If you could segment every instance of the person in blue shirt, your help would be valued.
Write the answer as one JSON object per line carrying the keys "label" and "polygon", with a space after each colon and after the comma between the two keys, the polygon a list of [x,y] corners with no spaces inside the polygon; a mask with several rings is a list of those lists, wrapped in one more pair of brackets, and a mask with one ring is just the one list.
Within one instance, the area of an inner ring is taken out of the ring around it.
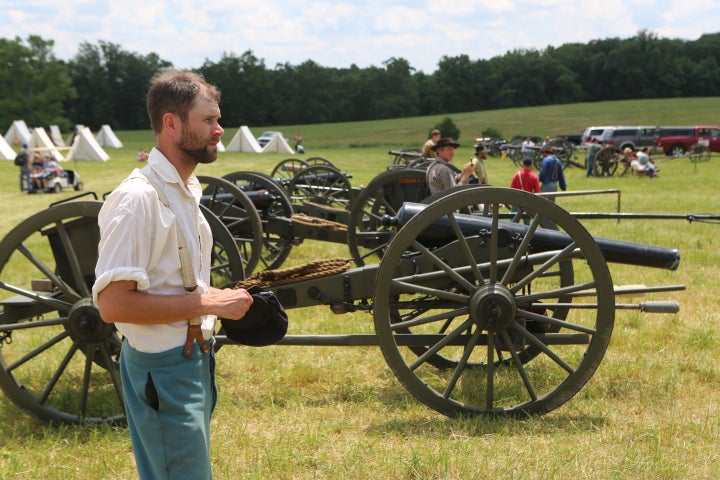
{"label": "person in blue shirt", "polygon": [[[562,164],[558,158],[554,154],[554,148],[549,144],[542,148],[543,158],[538,176],[541,183],[540,192],[554,192],[558,191],[558,185],[561,191],[566,191],[567,187]],[[554,197],[547,197],[549,200],[554,201]]]}

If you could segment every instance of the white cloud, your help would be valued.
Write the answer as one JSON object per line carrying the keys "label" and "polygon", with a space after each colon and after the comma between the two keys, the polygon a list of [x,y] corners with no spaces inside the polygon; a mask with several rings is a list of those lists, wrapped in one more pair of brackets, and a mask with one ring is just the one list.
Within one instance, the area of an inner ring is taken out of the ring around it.
{"label": "white cloud", "polygon": [[190,0],[125,0],[121,2],[106,0],[83,0],[68,2],[29,0],[3,9],[4,18],[0,25],[0,37],[13,38],[36,34],[55,41],[54,53],[60,58],[69,59],[75,55],[81,42],[96,43],[100,40],[120,45],[125,50],[145,55],[152,52],[180,67],[198,67],[207,59],[217,62],[224,51],[240,54],[250,49],[270,67],[278,63],[298,64],[310,59],[323,66],[338,67],[380,65],[389,58],[406,58],[415,69],[432,72],[442,56],[468,55],[472,59],[493,57],[514,49],[542,49],[570,42],[585,42],[612,37],[627,38],[644,29],[662,37],[696,39],[702,34],[717,32],[720,14],[714,0],[607,0],[599,4],[594,0],[458,0],[451,2],[423,0],[367,0],[361,3],[344,0],[266,0],[262,2],[247,0],[218,0],[205,4]]}

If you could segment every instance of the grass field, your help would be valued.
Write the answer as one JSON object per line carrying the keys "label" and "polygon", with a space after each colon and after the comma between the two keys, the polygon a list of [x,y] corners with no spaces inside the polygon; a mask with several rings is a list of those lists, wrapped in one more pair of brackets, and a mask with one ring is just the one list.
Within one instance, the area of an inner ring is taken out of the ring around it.
{"label": "grass field", "polygon": [[[545,416],[521,420],[494,418],[448,419],[418,402],[395,378],[377,347],[313,347],[279,346],[257,349],[229,346],[218,352],[219,403],[213,419],[213,458],[216,479],[364,479],[368,478],[439,479],[496,478],[531,479],[577,478],[600,479],[719,479],[720,381],[717,293],[720,259],[718,225],[678,220],[594,220],[582,222],[594,236],[679,248],[683,259],[677,272],[611,264],[614,284],[686,285],[686,291],[649,295],[648,300],[677,300],[682,307],[679,314],[649,314],[618,310],[611,343],[600,367],[587,385],[566,404]],[[128,432],[120,427],[48,427],[38,423],[0,394],[0,478],[124,479],[136,478]],[[720,98],[582,104],[449,115],[460,128],[462,147],[456,152],[456,165],[472,155],[472,138],[492,126],[508,137],[518,134],[548,135],[577,132],[592,124],[717,124]],[[622,212],[689,213],[720,213],[718,157],[714,155],[710,162],[694,165],[686,158],[655,158],[662,172],[655,180],[631,177],[587,178],[580,168],[567,169],[569,190],[619,189]],[[273,126],[289,137],[301,132],[308,156],[324,156],[349,173],[352,186],[364,186],[391,162],[387,150],[421,146],[427,131],[443,116],[333,125]],[[87,191],[103,197],[136,166],[135,153],[154,144],[151,132],[115,132],[125,145],[119,150],[107,149],[112,159],[105,163],[85,162],[63,165],[78,170]],[[25,195],[17,191],[17,167],[2,161],[0,181],[0,237],[51,202],[77,194],[69,191],[61,194]],[[373,333],[372,317],[365,313],[334,315],[325,307],[290,310],[290,333]],[[289,155],[271,154],[223,153],[215,164],[200,166],[197,174],[218,176],[241,170],[268,172]],[[293,249],[287,264],[301,264],[320,258],[348,256],[347,246],[308,240]],[[617,211],[617,194],[564,198],[557,202],[569,211]],[[507,186],[516,168],[508,161],[490,157],[487,163],[491,184]],[[237,127],[229,127],[223,141],[229,142]]]}

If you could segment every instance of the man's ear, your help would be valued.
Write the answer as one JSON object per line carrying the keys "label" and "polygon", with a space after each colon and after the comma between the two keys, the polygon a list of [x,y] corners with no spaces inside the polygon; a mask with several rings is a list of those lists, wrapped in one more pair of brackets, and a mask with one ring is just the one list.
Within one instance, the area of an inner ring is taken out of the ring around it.
{"label": "man's ear", "polygon": [[165,113],[162,118],[163,124],[163,129],[171,133],[176,133],[178,125],[177,120],[174,114],[170,113]]}

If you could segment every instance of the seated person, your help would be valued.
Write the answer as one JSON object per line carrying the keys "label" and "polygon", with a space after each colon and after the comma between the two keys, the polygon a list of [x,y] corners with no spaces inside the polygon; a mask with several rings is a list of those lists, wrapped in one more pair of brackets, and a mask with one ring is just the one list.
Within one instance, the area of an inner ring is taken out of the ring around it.
{"label": "seated person", "polygon": [[637,160],[631,164],[635,172],[639,174],[645,173],[652,178],[657,173],[657,169],[655,163],[651,159],[649,155],[649,151],[648,147],[643,147],[637,155]]}
{"label": "seated person", "polygon": [[39,167],[34,177],[33,182],[35,188],[42,189],[47,189],[47,180],[53,178],[62,176],[65,174],[63,169],[52,156],[48,154],[45,156],[45,160]]}
{"label": "seated person", "polygon": [[33,157],[32,165],[32,169],[30,175],[33,190],[34,189],[40,189],[44,188],[43,174],[45,173],[44,164],[41,156],[39,152],[34,152]]}

